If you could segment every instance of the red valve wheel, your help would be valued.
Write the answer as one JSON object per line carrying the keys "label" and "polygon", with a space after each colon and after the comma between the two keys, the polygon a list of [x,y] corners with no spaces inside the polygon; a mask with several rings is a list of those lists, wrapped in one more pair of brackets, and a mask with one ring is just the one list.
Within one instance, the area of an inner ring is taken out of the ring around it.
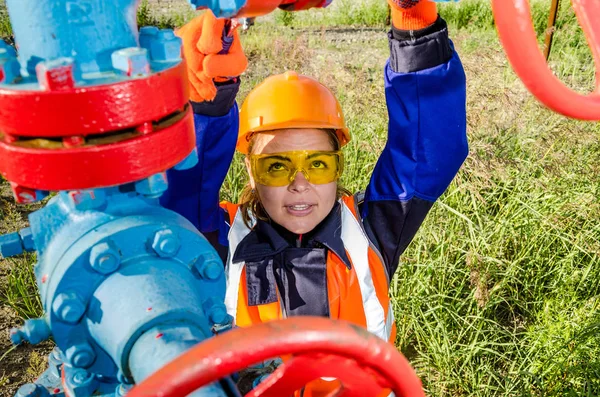
{"label": "red valve wheel", "polygon": [[597,81],[595,93],[587,95],[582,95],[568,88],[558,79],[554,75],[547,65],[543,55],[539,50],[532,22],[531,13],[528,0],[493,0],[492,5],[498,32],[508,57],[515,71],[532,94],[536,96],[540,101],[552,110],[570,117],[586,120],[600,121],[600,0],[578,0],[572,1],[576,14],[586,36],[595,60]]}
{"label": "red valve wheel", "polygon": [[335,377],[342,385],[336,396],[353,397],[376,396],[387,389],[392,391],[399,397],[424,397],[421,382],[407,360],[390,344],[358,326],[344,322],[315,317],[297,317],[288,319],[232,330],[201,343],[166,366],[135,387],[128,393],[128,397],[177,397],[187,395],[201,387],[253,365],[275,357],[292,355],[279,368],[245,397],[282,397],[289,396],[313,380],[323,377]]}

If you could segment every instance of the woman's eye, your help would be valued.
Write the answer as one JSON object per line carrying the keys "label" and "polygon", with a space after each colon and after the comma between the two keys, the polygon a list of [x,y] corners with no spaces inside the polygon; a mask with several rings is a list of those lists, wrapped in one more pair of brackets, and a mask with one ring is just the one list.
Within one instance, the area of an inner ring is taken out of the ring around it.
{"label": "woman's eye", "polygon": [[282,171],[286,169],[285,165],[281,163],[274,163],[269,166],[269,172],[276,171]]}
{"label": "woman's eye", "polygon": [[317,160],[318,161],[313,161],[311,165],[311,168],[316,169],[314,168],[318,169],[327,168],[325,163],[323,161]]}

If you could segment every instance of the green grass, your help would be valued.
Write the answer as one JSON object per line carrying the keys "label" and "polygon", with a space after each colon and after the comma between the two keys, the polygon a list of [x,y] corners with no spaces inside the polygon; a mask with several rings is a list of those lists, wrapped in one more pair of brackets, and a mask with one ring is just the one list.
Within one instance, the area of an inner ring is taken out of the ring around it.
{"label": "green grass", "polygon": [[8,19],[8,14],[3,3],[0,3],[0,39],[3,38],[7,38],[11,36],[12,34],[12,30],[9,18]]}
{"label": "green grass", "polygon": [[194,17],[195,13],[191,8],[187,9],[182,9],[181,11],[168,13],[160,13],[153,9],[147,0],[142,0],[137,11],[137,22],[139,27],[148,26],[155,26],[164,29],[168,28],[173,29],[181,26]]}
{"label": "green grass", "polygon": [[[544,109],[525,89],[509,67],[496,37],[488,1],[463,0],[460,4],[442,5],[439,10],[449,22],[451,35],[465,65],[468,81],[468,129],[471,153],[452,185],[436,204],[404,256],[391,288],[398,327],[398,346],[416,368],[430,396],[600,396],[600,162],[600,124],[570,120]],[[351,190],[363,189],[386,139],[387,117],[381,72],[387,56],[384,1],[347,2],[336,0],[331,9],[292,14],[277,12],[271,17],[259,18],[256,26],[242,37],[250,63],[238,98],[241,102],[249,90],[268,75],[294,69],[318,79],[335,91],[341,102],[354,138],[345,150],[348,164],[342,183]],[[593,87],[594,68],[591,56],[567,2],[563,0],[550,65],[558,77],[577,90],[588,91]],[[30,270],[33,256],[11,262],[0,262],[0,269],[7,269],[8,288],[1,298],[25,317],[37,314]],[[222,191],[223,199],[236,200],[246,179],[240,156],[236,156]],[[0,233],[21,227],[22,217],[10,203],[0,207]],[[548,1],[534,1],[535,27],[541,38],[546,22]]]}
{"label": "green grass", "polygon": [[0,296],[0,300],[14,309],[20,318],[39,318],[43,313],[41,302],[37,289],[32,267],[35,262],[35,255],[28,254],[23,257],[13,258],[7,259],[9,266],[12,270],[8,276],[5,287]]}

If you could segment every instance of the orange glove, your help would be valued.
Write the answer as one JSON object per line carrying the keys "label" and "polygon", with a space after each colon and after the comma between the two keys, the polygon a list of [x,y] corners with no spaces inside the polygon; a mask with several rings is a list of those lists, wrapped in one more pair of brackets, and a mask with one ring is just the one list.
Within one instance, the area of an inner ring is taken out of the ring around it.
{"label": "orange glove", "polygon": [[[182,38],[184,55],[187,63],[190,86],[190,99],[195,102],[213,101],[218,91],[213,81],[221,81],[236,77],[243,73],[247,67],[248,62],[241,45],[236,24],[232,20],[224,19],[217,19],[211,11],[207,11],[194,19],[176,31],[176,35]],[[229,46],[225,41],[233,39]]]}
{"label": "orange glove", "polygon": [[401,30],[417,30],[422,29],[431,25],[437,20],[437,8],[436,3],[430,0],[387,0],[391,7],[392,15],[392,22],[394,27]]}

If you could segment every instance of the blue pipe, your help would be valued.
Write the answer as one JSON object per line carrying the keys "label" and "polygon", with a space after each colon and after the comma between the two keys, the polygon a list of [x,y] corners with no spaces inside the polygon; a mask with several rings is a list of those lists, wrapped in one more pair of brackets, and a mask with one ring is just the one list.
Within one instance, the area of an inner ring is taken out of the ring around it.
{"label": "blue pipe", "polygon": [[27,76],[35,76],[35,67],[38,62],[67,57],[75,59],[76,69],[83,73],[104,72],[112,69],[111,55],[115,50],[131,47],[137,47],[137,32],[136,11],[139,0],[95,0],[79,1],[57,0],[50,1],[30,0],[7,0],[6,3],[16,41],[19,45],[19,56],[22,68],[21,73]]}

